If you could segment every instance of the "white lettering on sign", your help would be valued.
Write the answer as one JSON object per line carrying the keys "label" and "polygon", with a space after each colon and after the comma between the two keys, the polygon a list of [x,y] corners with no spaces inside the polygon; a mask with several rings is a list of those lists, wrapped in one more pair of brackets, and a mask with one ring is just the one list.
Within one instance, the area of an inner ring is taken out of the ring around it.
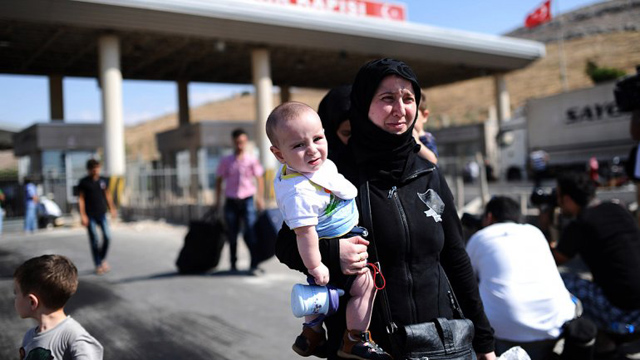
{"label": "white lettering on sign", "polygon": [[369,17],[379,18],[387,20],[402,21],[406,20],[406,8],[405,4],[399,3],[387,3],[370,0],[255,0],[260,2],[282,5],[295,6],[318,11],[338,13],[343,15]]}

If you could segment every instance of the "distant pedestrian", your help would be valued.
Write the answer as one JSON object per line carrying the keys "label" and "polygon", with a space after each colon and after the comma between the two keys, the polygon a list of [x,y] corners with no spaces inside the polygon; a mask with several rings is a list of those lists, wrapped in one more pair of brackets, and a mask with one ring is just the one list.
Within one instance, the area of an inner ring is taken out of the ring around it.
{"label": "distant pedestrian", "polygon": [[244,230],[244,240],[251,254],[250,271],[255,271],[257,267],[257,257],[255,253],[256,239],[254,228],[257,218],[256,207],[260,210],[264,209],[263,200],[264,182],[262,176],[264,172],[263,168],[256,157],[248,152],[248,134],[242,129],[235,129],[231,135],[235,153],[222,158],[216,172],[216,194],[214,207],[218,209],[222,208],[222,187],[225,183],[224,219],[227,225],[230,256],[231,271],[237,271],[237,238],[242,223]]}
{"label": "distant pedestrian", "polygon": [[38,325],[28,330],[23,339],[20,351],[20,360],[43,359],[68,359],[99,360],[103,359],[103,346],[77,322],[64,312],[64,306],[77,289],[78,283],[77,269],[73,263],[64,256],[56,255],[43,255],[26,261],[15,270],[14,277],[14,303],[16,311],[21,318],[30,318],[36,320]]}
{"label": "distant pedestrian", "polygon": [[529,158],[529,165],[533,176],[535,188],[540,187],[543,179],[547,176],[548,168],[549,156],[547,152],[540,149],[538,149],[531,152]]}
{"label": "distant pedestrian", "polygon": [[479,177],[479,172],[480,172],[478,163],[474,160],[469,160],[465,165],[463,172],[463,180],[466,182],[471,183],[475,183],[476,181]]}
{"label": "distant pedestrian", "polygon": [[37,189],[35,185],[32,181],[30,177],[25,177],[24,181],[25,181],[24,189],[25,207],[24,230],[26,232],[34,232],[37,228],[37,206],[38,200]]}
{"label": "distant pedestrian", "polygon": [[[101,275],[109,271],[110,267],[106,260],[107,251],[110,243],[110,234],[108,221],[106,216],[107,210],[110,210],[112,218],[116,217],[116,209],[110,193],[108,189],[109,181],[107,178],[100,175],[101,169],[100,162],[94,159],[89,159],[86,164],[88,175],[80,180],[78,187],[78,202],[82,225],[87,227],[92,254],[96,270],[96,274]],[[96,226],[100,226],[102,233],[102,243],[100,243],[98,234],[96,230]]]}
{"label": "distant pedestrian", "polygon": [[599,163],[596,157],[594,156],[593,156],[589,158],[588,165],[589,176],[592,182],[593,181],[595,185],[600,185],[599,172]]}
{"label": "distant pedestrian", "polygon": [[0,235],[2,235],[3,227],[3,223],[5,212],[4,207],[5,209],[5,205],[6,197],[3,191],[0,188]]}

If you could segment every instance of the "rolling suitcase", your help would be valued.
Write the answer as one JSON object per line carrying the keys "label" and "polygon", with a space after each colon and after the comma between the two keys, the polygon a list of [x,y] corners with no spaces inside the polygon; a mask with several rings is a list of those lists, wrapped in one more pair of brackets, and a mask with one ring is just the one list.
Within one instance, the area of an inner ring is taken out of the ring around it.
{"label": "rolling suitcase", "polygon": [[275,208],[276,209],[267,209],[261,212],[259,215],[254,228],[257,243],[254,251],[255,263],[258,264],[269,259],[275,255],[275,246],[277,238],[277,235],[282,225],[283,221],[282,215],[279,209]]}
{"label": "rolling suitcase", "polygon": [[215,210],[212,209],[205,214],[201,220],[190,221],[188,233],[185,237],[183,246],[176,261],[179,273],[184,274],[194,274],[206,272],[214,268],[218,265],[221,253],[227,238],[225,226],[223,222],[217,214]]}

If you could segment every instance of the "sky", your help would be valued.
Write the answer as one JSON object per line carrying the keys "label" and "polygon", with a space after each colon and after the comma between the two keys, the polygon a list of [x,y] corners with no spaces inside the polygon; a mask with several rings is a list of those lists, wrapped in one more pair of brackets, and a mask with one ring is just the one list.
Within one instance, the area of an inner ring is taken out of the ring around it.
{"label": "sky", "polygon": [[[408,21],[434,26],[487,34],[500,35],[523,26],[526,15],[536,9],[543,1],[539,0],[406,0],[385,2],[398,2],[406,4]],[[46,77],[38,76],[24,76],[0,74],[0,127],[19,130],[38,122],[48,122],[49,115],[48,92],[48,81]],[[123,113],[125,125],[131,125],[175,111],[177,107],[177,85],[173,82],[128,80],[124,79],[123,84]],[[65,122],[76,122],[99,123],[101,118],[100,92],[95,78],[72,78],[68,77],[63,80]],[[245,91],[253,91],[252,85],[237,85],[189,83],[189,100],[191,108],[213,100],[226,98]],[[552,0],[552,17],[600,1],[590,0]]]}

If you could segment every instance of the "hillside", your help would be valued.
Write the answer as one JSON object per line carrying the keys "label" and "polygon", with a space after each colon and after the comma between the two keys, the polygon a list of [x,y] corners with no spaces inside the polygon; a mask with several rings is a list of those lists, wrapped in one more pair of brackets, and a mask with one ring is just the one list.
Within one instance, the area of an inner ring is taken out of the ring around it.
{"label": "hillside", "polygon": [[[629,74],[635,73],[635,66],[640,64],[640,32],[627,32],[597,35],[565,42],[564,46],[567,66],[568,85],[570,90],[592,86],[592,81],[584,74],[587,60],[595,61],[598,65],[623,69]],[[437,128],[443,126],[467,124],[486,120],[489,107],[495,103],[493,78],[485,77],[434,88],[426,90],[431,111],[430,126]],[[510,95],[512,110],[522,106],[527,99],[547,96],[562,92],[559,63],[558,44],[552,43],[547,45],[547,56],[524,69],[512,72],[505,77]]]}
{"label": "hillside", "polygon": [[[520,28],[504,35],[513,37],[536,40],[546,43],[547,55],[524,69],[506,74],[507,87],[510,93],[512,110],[522,106],[527,99],[552,95],[561,91],[558,43],[559,29],[562,28],[569,90],[587,87],[593,85],[585,73],[586,61],[591,60],[601,66],[620,68],[631,74],[635,73],[635,66],[640,65],[640,0],[616,0],[606,1],[570,12],[533,29]],[[426,91],[432,116],[428,126],[433,128],[481,122],[487,119],[490,107],[495,103],[493,78],[485,77],[428,89]],[[126,129],[125,134],[128,159],[157,159],[155,133],[177,127],[177,114],[169,114]],[[255,107],[252,95],[237,96],[225,100],[207,103],[191,110],[191,121],[246,120],[255,118]],[[291,96],[292,100],[303,101],[316,108],[325,90],[293,89]],[[274,106],[280,102],[277,95],[274,99]]]}
{"label": "hillside", "polygon": [[[620,68],[631,74],[635,74],[635,67],[640,64],[640,0],[617,0],[602,2],[567,13],[533,29],[520,28],[504,35],[538,41],[546,43],[547,55],[526,68],[507,74],[505,78],[510,95],[512,109],[516,109],[524,104],[527,99],[553,95],[562,91],[558,37],[560,26],[564,35],[564,50],[569,90],[592,86],[592,82],[585,74],[586,61],[591,60],[601,66]],[[486,120],[489,107],[495,103],[493,78],[485,77],[428,89],[427,94],[432,116],[429,125],[434,128],[479,122]]]}
{"label": "hillside", "polygon": [[[128,161],[138,159],[147,161],[159,158],[154,134],[178,127],[177,113],[170,113],[125,129],[125,144]],[[192,122],[211,121],[245,121],[256,118],[256,108],[253,94],[247,95],[236,95],[227,99],[207,103],[190,109],[190,118]],[[291,94],[291,100],[305,102],[316,109],[326,90],[292,89]],[[275,94],[273,102],[274,106],[280,103],[279,94]]]}

